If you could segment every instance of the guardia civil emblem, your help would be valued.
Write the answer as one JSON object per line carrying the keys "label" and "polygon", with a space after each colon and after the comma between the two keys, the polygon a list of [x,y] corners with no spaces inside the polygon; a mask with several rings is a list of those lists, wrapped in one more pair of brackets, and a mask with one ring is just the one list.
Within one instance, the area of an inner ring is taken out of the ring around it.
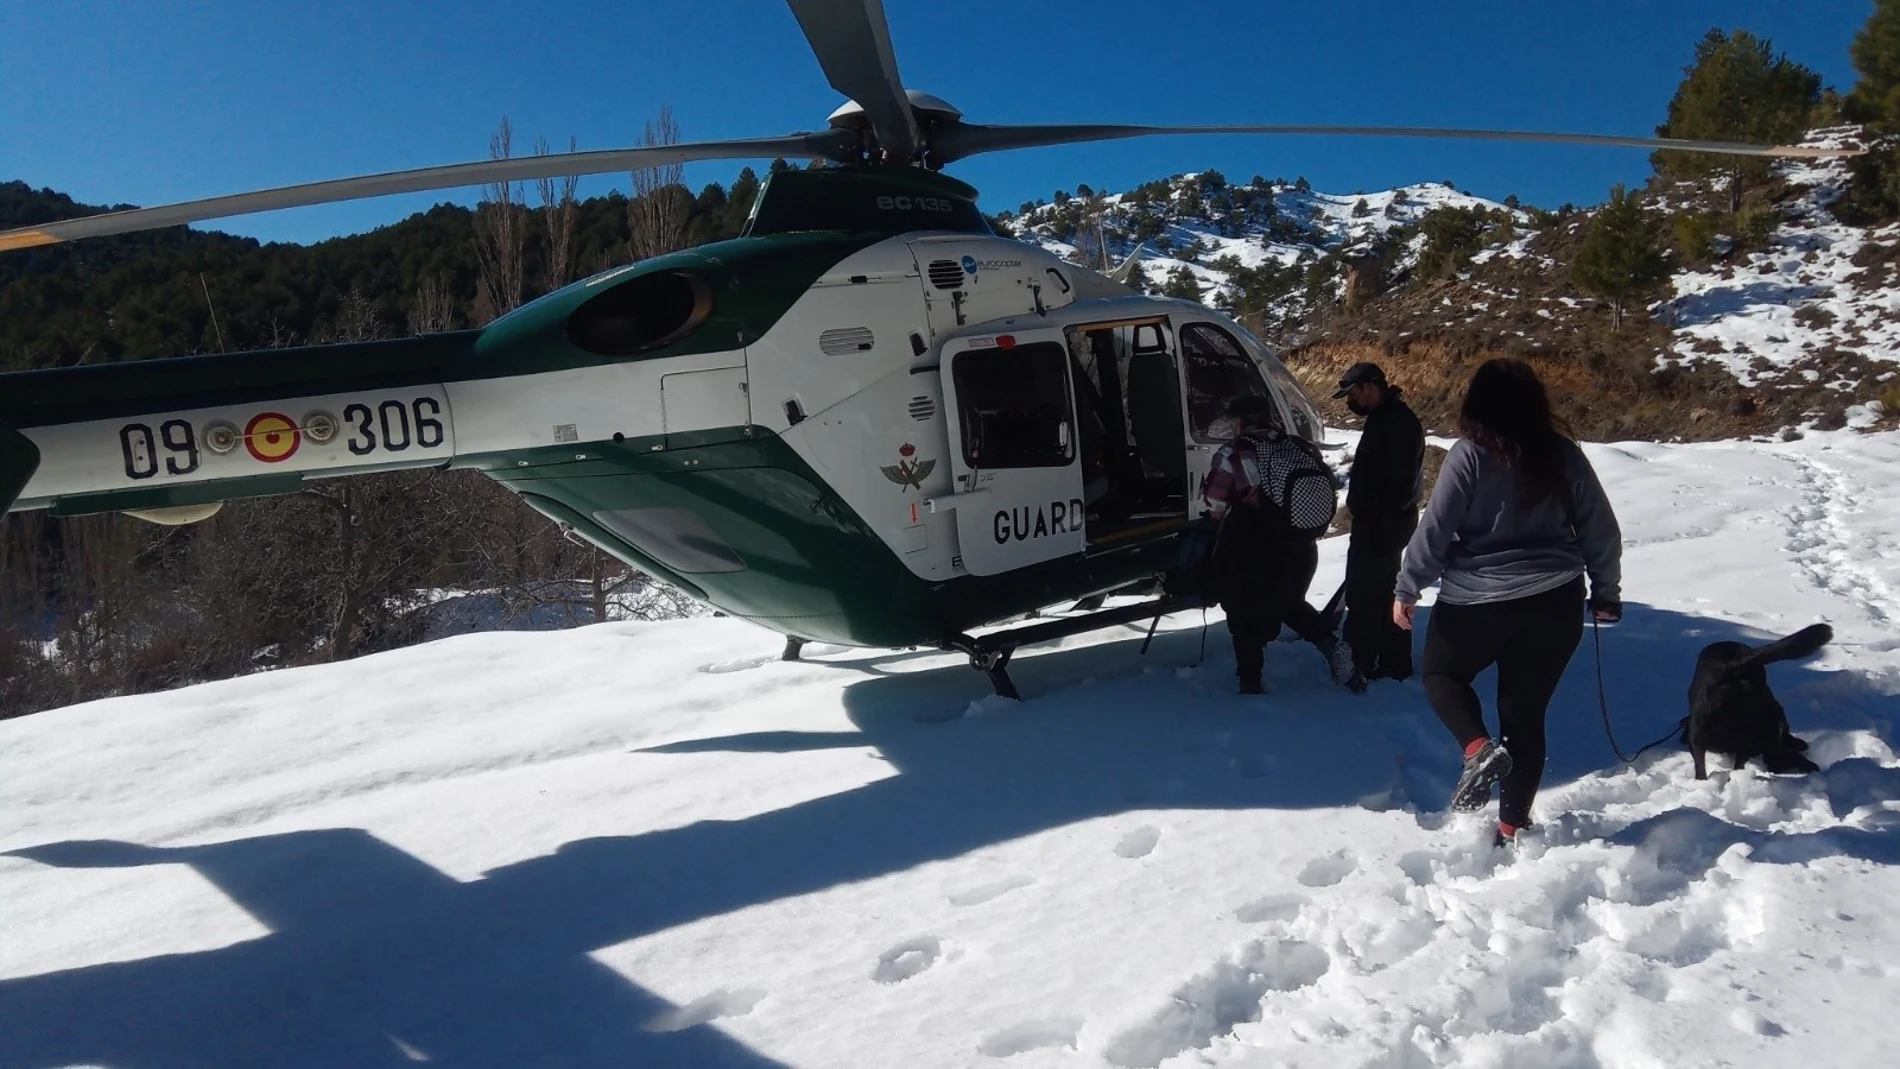
{"label": "guardia civil emblem", "polygon": [[911,460],[916,451],[915,446],[906,442],[898,451],[903,459],[897,464],[892,466],[880,466],[880,470],[887,479],[900,486],[921,490],[921,483],[934,469],[936,463],[934,459]]}

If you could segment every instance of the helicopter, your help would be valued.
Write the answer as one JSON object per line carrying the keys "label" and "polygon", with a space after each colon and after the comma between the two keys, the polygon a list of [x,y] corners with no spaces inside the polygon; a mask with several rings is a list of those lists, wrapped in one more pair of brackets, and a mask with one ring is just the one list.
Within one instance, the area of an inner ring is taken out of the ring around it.
{"label": "helicopter", "polygon": [[[762,185],[740,237],[608,269],[532,301],[483,327],[373,342],[173,358],[0,374],[0,508],[72,516],[116,511],[165,525],[204,521],[226,500],[296,493],[307,480],[414,467],[483,471],[563,529],[713,608],[785,635],[787,660],[805,644],[958,650],[1006,697],[1017,697],[1006,666],[1018,646],[1158,616],[1193,603],[1169,589],[1202,480],[1228,431],[1222,413],[1240,395],[1270,397],[1286,429],[1324,444],[1319,408],[1273,351],[1230,316],[1192,302],[1141,294],[1127,283],[1139,251],[1113,271],[1096,271],[990,229],[972,188],[941,169],[980,153],[1161,134],[1328,134],[1562,142],[1784,157],[1842,156],[1855,150],[1565,133],[1395,127],[1290,126],[980,125],[937,96],[903,87],[881,0],[787,0],[830,86],[846,98],[820,132],[473,162],[333,180],[75,218],[0,233],[0,253],[272,210],[404,193],[718,159],[809,158],[828,165],[774,172]],[[1090,611],[972,635],[1072,599]],[[1103,609],[1104,594],[1138,588],[1154,597]]]}

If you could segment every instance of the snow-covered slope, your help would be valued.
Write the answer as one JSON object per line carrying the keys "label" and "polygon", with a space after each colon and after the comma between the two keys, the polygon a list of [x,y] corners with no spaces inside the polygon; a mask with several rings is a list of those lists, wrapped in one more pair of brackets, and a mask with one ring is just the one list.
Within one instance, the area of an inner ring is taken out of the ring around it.
{"label": "snow-covered slope", "polygon": [[[1796,190],[1767,248],[1750,252],[1714,269],[1678,272],[1672,280],[1675,296],[1655,310],[1677,329],[1673,356],[1690,361],[1708,359],[1722,364],[1743,383],[1774,382],[1793,376],[1845,390],[1860,383],[1839,378],[1839,354],[1851,354],[1890,364],[1900,359],[1900,276],[1896,276],[1900,225],[1871,228],[1844,225],[1828,209],[1840,199],[1848,178],[1847,164],[1839,160],[1791,162],[1779,172]],[[1851,142],[1847,130],[1818,130],[1806,142],[1836,148]],[[1892,378],[1892,371],[1881,371],[1880,382]]]}
{"label": "snow-covered slope", "polygon": [[[1226,307],[1241,296],[1233,267],[1256,269],[1268,264],[1283,268],[1309,265],[1328,252],[1346,249],[1400,230],[1437,208],[1475,208],[1504,211],[1502,204],[1460,192],[1442,183],[1424,183],[1376,193],[1337,195],[1314,191],[1303,184],[1257,177],[1245,184],[1232,184],[1216,172],[1196,172],[1152,183],[1132,192],[1066,198],[1060,204],[1044,204],[1006,216],[1020,237],[1063,257],[1079,257],[1099,266],[1104,246],[1113,265],[1136,253],[1149,289],[1159,292],[1176,272],[1185,271],[1198,283],[1204,303]],[[1300,296],[1289,296],[1289,310],[1301,303]]]}
{"label": "snow-covered slope", "polygon": [[[1571,284],[1568,268],[1595,210],[1534,213],[1430,183],[1375,193],[1336,195],[1258,177],[1243,185],[1204,171],[1113,194],[1069,195],[1006,216],[1020,238],[1098,266],[1136,255],[1147,290],[1160,293],[1185,272],[1207,304],[1245,314],[1279,345],[1353,341],[1382,344],[1457,332],[1460,351],[1601,353],[1610,347],[1608,306]],[[1690,183],[1660,184],[1641,195],[1656,224],[1658,244],[1682,264],[1643,311],[1668,329],[1643,338],[1653,349],[1633,366],[1632,374],[1676,364],[1711,365],[1746,388],[1802,391],[1796,409],[1865,405],[1858,422],[1871,423],[1881,414],[1871,403],[1900,372],[1900,226],[1849,226],[1832,211],[1848,185],[1848,163],[1838,159],[1777,164],[1769,209],[1751,200],[1748,213],[1768,211],[1766,229],[1752,240],[1736,233],[1714,233],[1710,262],[1685,254],[1674,230],[1684,212],[1705,211],[1716,229],[1739,230],[1744,219],[1725,215],[1726,194]],[[1410,285],[1425,239],[1418,225],[1434,210],[1447,208],[1483,212],[1476,250],[1460,270],[1429,272],[1424,286]],[[1338,261],[1393,243],[1378,271],[1384,291],[1352,317],[1333,316],[1345,285]],[[1860,142],[1858,126],[1811,130],[1804,142],[1835,148]]]}
{"label": "snow-covered slope", "polygon": [[[1381,683],[1357,698],[1326,683],[1318,654],[1298,643],[1271,650],[1267,698],[1239,699],[1218,621],[1201,662],[1199,616],[1170,618],[1144,660],[1136,626],[1017,655],[1020,707],[985,698],[984,680],[951,656],[814,649],[809,664],[779,663],[774,636],[723,618],[462,636],[377,656],[38,714],[0,724],[0,1065],[1265,1066],[1870,1066],[1888,1063],[1900,959],[1900,759],[1892,748],[1900,697],[1900,508],[1881,492],[1900,458],[1900,436],[1840,433],[1789,443],[1590,446],[1624,524],[1628,618],[1602,634],[1608,701],[1625,748],[1666,733],[1680,716],[1695,650],[1716,638],[1755,640],[1828,619],[1838,640],[1814,661],[1775,667],[1773,681],[1823,772],[1798,778],[1716,766],[1702,783],[1673,745],[1621,768],[1604,741],[1587,641],[1555,700],[1540,836],[1512,857],[1493,851],[1483,819],[1444,812],[1458,757],[1414,684]],[[1338,583],[1344,546],[1326,543],[1315,603]]]}

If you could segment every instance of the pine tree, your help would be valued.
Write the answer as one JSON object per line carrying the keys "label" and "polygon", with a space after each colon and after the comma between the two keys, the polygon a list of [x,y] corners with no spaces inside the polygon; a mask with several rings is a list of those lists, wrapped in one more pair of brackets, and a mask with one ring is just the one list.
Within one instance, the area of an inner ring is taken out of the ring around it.
{"label": "pine tree", "polygon": [[[1696,46],[1694,63],[1684,68],[1685,76],[1669,104],[1666,121],[1655,129],[1661,137],[1777,144],[1799,139],[1820,96],[1820,76],[1805,66],[1771,52],[1771,42],[1738,29],[1732,36],[1712,28]],[[1769,171],[1768,159],[1663,150],[1652,154],[1651,162],[1659,174],[1677,177],[1725,176],[1729,179],[1730,211],[1739,211],[1744,186],[1761,183]]]}
{"label": "pine tree", "polygon": [[1873,12],[1852,42],[1850,54],[1860,80],[1847,98],[1848,117],[1878,125],[1889,131],[1900,126],[1900,0],[1875,0]]}
{"label": "pine tree", "polygon": [[1162,291],[1163,296],[1199,302],[1201,298],[1200,285],[1191,271],[1186,266],[1176,268],[1169,276],[1168,280]]}
{"label": "pine tree", "polygon": [[1572,280],[1585,291],[1607,299],[1611,305],[1613,330],[1620,329],[1627,300],[1669,276],[1670,264],[1659,247],[1650,222],[1637,199],[1620,184],[1613,188],[1609,200],[1593,219],[1570,270]]}

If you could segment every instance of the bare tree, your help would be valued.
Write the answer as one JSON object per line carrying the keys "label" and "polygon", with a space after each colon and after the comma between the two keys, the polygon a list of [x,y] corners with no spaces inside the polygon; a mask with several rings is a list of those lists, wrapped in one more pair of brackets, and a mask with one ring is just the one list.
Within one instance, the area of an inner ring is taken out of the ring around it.
{"label": "bare tree", "polygon": [[1091,192],[1088,196],[1076,198],[1075,202],[1078,206],[1075,243],[1077,260],[1084,266],[1104,270],[1109,267],[1104,227],[1106,211],[1105,197],[1101,193]]}
{"label": "bare tree", "polygon": [[376,312],[374,304],[358,287],[353,286],[342,299],[335,320],[325,336],[325,341],[333,343],[344,343],[370,341],[384,336],[383,324]]}
{"label": "bare tree", "polygon": [[[571,175],[560,178],[544,178],[537,180],[543,216],[547,274],[547,288],[551,293],[567,283],[572,268],[573,240],[577,214],[576,192],[579,178]],[[545,138],[537,138],[536,155],[548,155],[550,150]],[[576,140],[570,136],[570,154],[578,149]]]}
{"label": "bare tree", "polygon": [[[503,182],[486,185],[475,215],[475,241],[481,290],[477,305],[478,313],[484,322],[499,317],[520,305],[522,296],[525,229],[521,215],[522,194],[518,183]],[[505,115],[496,133],[491,136],[490,154],[492,159],[508,159],[512,151],[512,129]]]}
{"label": "bare tree", "polygon": [[281,322],[273,312],[268,319],[269,332],[263,347],[272,349],[293,347],[299,343],[296,332]]}
{"label": "bare tree", "polygon": [[[683,184],[683,165],[675,163],[636,169],[631,172],[633,199],[629,202],[628,211],[632,255],[637,259],[645,259],[684,248],[686,224],[692,198]],[[662,107],[657,121],[646,124],[639,143],[642,147],[678,144],[680,139],[679,128],[668,105]]]}
{"label": "bare tree", "polygon": [[418,284],[407,313],[408,328],[412,334],[426,334],[452,329],[454,312],[453,301],[446,283],[439,275],[431,275]]}

